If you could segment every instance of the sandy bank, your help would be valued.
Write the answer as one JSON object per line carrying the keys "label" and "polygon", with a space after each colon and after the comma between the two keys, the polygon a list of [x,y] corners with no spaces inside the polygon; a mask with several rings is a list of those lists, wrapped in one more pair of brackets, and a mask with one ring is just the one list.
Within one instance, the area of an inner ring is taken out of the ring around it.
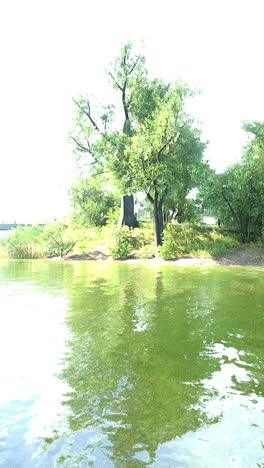
{"label": "sandy bank", "polygon": [[94,251],[86,254],[82,253],[75,253],[67,255],[63,260],[68,261],[94,261],[98,260],[117,261],[121,261],[127,263],[152,264],[153,265],[162,264],[184,266],[209,266],[218,265],[241,266],[264,266],[264,252],[253,247],[241,246],[231,250],[220,258],[216,259],[211,257],[195,256],[190,255],[177,258],[173,260],[164,260],[160,258],[141,259],[135,257],[125,260],[115,260],[100,251]]}

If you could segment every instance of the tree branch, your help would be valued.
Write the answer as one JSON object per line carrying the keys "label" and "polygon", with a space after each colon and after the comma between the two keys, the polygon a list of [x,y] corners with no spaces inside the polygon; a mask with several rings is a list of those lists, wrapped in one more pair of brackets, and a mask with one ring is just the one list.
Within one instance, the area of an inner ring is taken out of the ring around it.
{"label": "tree branch", "polygon": [[119,83],[117,82],[115,78],[111,72],[109,72],[109,75],[112,79],[118,88],[122,91],[123,91],[123,89]]}
{"label": "tree branch", "polygon": [[128,75],[131,75],[133,72],[139,60],[140,56],[137,56],[135,61],[128,73]]}
{"label": "tree branch", "polygon": [[173,137],[172,135],[167,141],[163,147],[158,151],[157,156],[158,161],[160,162],[160,157],[162,152],[168,145],[168,144],[172,141]]}
{"label": "tree branch", "polygon": [[231,204],[227,198],[227,197],[223,190],[222,191],[222,195],[230,210],[232,214],[233,215],[235,220],[238,221],[237,215],[236,215],[234,210]]}
{"label": "tree branch", "polygon": [[87,147],[86,147],[79,142],[78,141],[77,139],[72,136],[70,138],[73,140],[82,152],[89,152],[90,154],[90,149]]}
{"label": "tree branch", "polygon": [[87,102],[88,112],[73,98],[72,98],[74,102],[77,106],[88,118],[95,129],[100,133],[101,133],[99,128],[94,120],[91,115],[90,109],[90,105],[88,100]]}
{"label": "tree branch", "polygon": [[93,157],[94,161],[89,164],[94,164],[98,162],[98,160],[93,153],[91,146],[88,140],[87,143],[87,147],[86,147],[79,142],[78,141],[77,139],[71,136],[70,138],[74,141],[78,148],[76,149],[78,149],[82,152],[88,153]]}
{"label": "tree branch", "polygon": [[151,193],[148,193],[146,194],[149,201],[153,204],[154,204],[154,198],[149,194]]}
{"label": "tree branch", "polygon": [[129,117],[128,108],[126,100],[126,94],[127,80],[126,80],[123,87],[122,92],[122,102],[125,115],[125,120],[123,129],[125,133],[125,131],[127,122],[129,121]]}

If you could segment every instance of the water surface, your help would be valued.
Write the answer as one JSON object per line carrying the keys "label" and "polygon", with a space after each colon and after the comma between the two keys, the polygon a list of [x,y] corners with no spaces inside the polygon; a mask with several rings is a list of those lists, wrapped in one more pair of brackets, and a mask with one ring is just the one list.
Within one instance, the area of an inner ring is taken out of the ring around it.
{"label": "water surface", "polygon": [[255,468],[264,466],[264,381],[263,374],[264,268],[200,267],[153,266],[105,262],[4,261],[0,263],[0,349],[1,353],[0,422],[0,466],[6,468],[139,467],[220,468],[224,467]]}

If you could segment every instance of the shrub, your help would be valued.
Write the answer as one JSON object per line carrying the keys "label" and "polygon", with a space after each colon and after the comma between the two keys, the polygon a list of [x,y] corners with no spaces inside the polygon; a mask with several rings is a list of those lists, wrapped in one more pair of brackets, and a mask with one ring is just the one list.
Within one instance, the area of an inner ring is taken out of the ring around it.
{"label": "shrub", "polygon": [[146,226],[142,229],[143,228],[136,228],[132,230],[130,230],[126,229],[127,233],[127,237],[133,249],[138,250],[149,244],[153,245],[153,238],[154,240],[153,232],[153,228]]}
{"label": "shrub", "polygon": [[111,255],[115,258],[122,259],[127,259],[131,254],[133,247],[132,243],[131,242],[131,238],[129,229],[125,227],[119,227],[115,230],[114,235],[114,242],[112,246],[109,250],[110,250]]}
{"label": "shrub", "polygon": [[172,259],[182,255],[190,254],[195,255],[211,255],[216,257],[223,254],[232,247],[238,245],[238,242],[234,239],[219,232],[215,231],[209,231],[204,228],[198,227],[188,227],[172,223],[165,228],[165,239],[164,243],[160,248],[160,253],[163,259]]}
{"label": "shrub", "polygon": [[47,225],[44,230],[45,247],[44,250],[47,256],[55,257],[58,256],[62,257],[66,256],[70,252],[71,252],[78,240],[77,235],[74,230],[69,229],[67,224],[62,222],[55,222]]}
{"label": "shrub", "polygon": [[98,175],[88,178],[78,178],[72,186],[70,190],[70,194],[73,211],[71,216],[74,223],[82,227],[104,226],[109,219],[115,219],[118,214],[119,210],[117,207],[119,203],[119,198],[116,193],[109,190],[109,184],[107,179],[103,176]]}
{"label": "shrub", "polygon": [[177,249],[177,245],[175,241],[171,239],[166,239],[163,244],[159,249],[160,254],[163,259],[168,260],[174,258],[175,258],[181,254],[180,250]]}

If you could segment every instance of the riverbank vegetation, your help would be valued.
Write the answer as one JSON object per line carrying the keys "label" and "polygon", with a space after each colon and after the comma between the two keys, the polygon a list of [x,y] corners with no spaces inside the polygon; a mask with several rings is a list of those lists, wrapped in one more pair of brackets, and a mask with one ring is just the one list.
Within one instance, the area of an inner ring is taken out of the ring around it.
{"label": "riverbank vegetation", "polygon": [[[253,243],[260,246],[263,242],[264,212],[264,122],[243,122],[243,129],[249,136],[240,162],[227,168],[223,174],[217,174],[204,159],[206,144],[203,140],[200,127],[187,110],[196,93],[180,80],[171,83],[149,78],[143,55],[134,53],[132,43],[127,43],[106,73],[114,91],[113,101],[103,105],[87,96],[74,97],[75,113],[70,137],[79,172],[69,192],[72,209],[67,221],[51,223],[45,226],[30,226],[15,229],[0,244],[0,255],[15,258],[65,257],[69,253],[99,251],[114,258],[127,258],[134,256],[141,258],[160,256],[165,259],[172,259],[187,254],[218,257],[239,244]],[[218,221],[212,228],[202,225],[203,215],[212,216]]]}
{"label": "riverbank vegetation", "polygon": [[144,223],[143,227],[132,230],[126,227],[121,227],[114,225],[108,225],[101,227],[84,228],[67,222],[56,222],[43,226],[28,226],[14,229],[10,235],[0,241],[0,251],[1,257],[7,257],[19,259],[31,259],[50,257],[65,257],[69,253],[87,254],[95,251],[116,259],[126,259],[130,257],[144,259],[158,257],[165,259],[171,259],[190,254],[196,256],[211,256],[216,257],[227,252],[229,248],[239,246],[236,236],[228,234],[216,228],[210,230],[206,227],[181,225],[175,222],[168,224],[165,229],[165,240],[162,246],[157,249],[153,241],[153,231],[151,223]]}

